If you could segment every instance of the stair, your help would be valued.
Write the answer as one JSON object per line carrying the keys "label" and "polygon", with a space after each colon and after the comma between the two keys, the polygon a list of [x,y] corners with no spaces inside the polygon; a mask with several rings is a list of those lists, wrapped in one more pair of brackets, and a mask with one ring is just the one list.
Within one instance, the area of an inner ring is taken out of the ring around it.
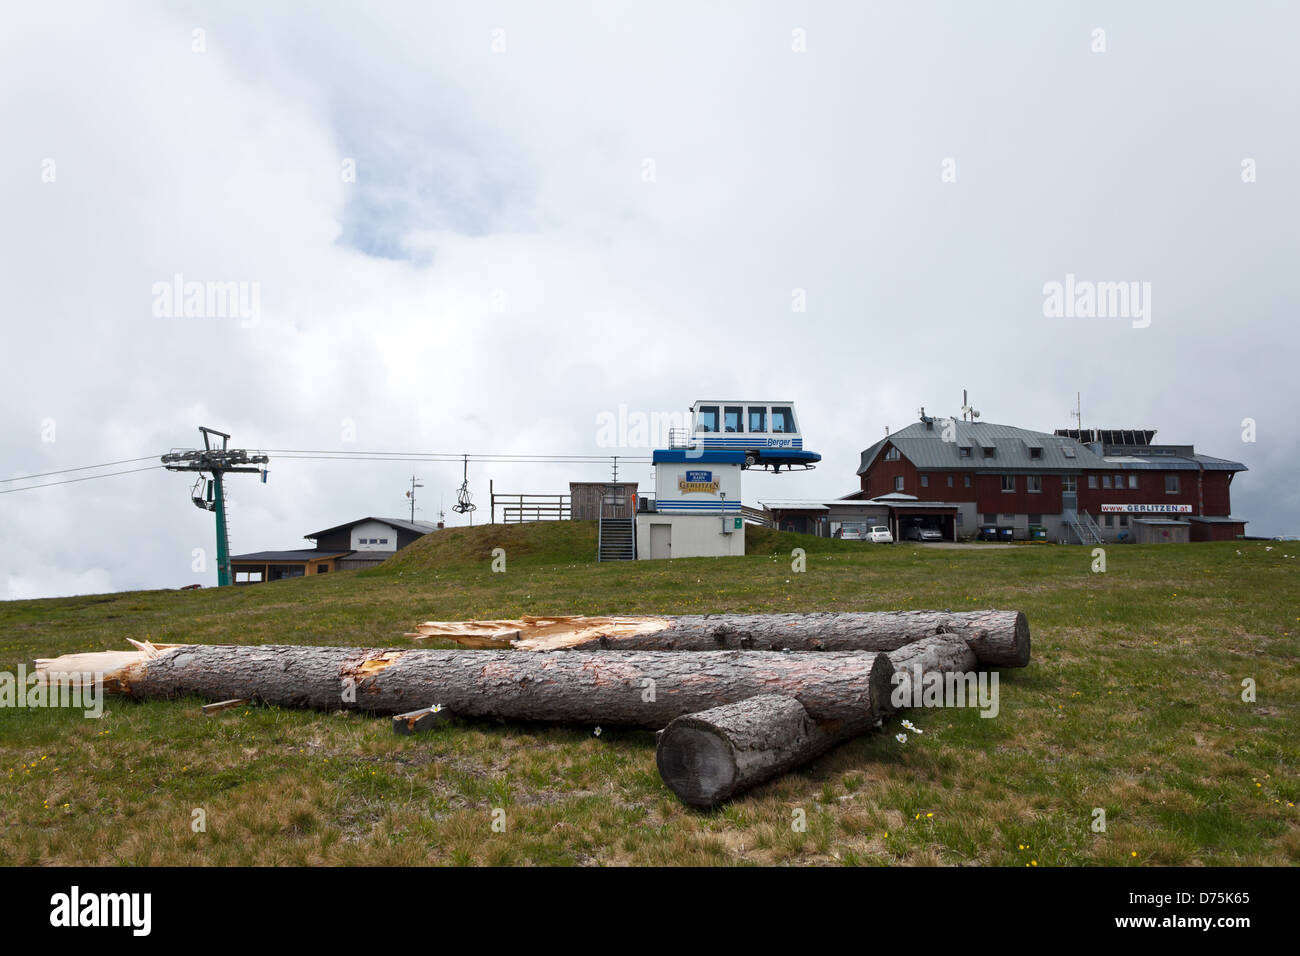
{"label": "stair", "polygon": [[1086,511],[1081,514],[1074,512],[1065,512],[1064,517],[1071,529],[1078,538],[1081,544],[1104,543],[1100,528]]}
{"label": "stair", "polygon": [[602,517],[599,526],[598,561],[627,560],[635,560],[635,518],[608,518]]}

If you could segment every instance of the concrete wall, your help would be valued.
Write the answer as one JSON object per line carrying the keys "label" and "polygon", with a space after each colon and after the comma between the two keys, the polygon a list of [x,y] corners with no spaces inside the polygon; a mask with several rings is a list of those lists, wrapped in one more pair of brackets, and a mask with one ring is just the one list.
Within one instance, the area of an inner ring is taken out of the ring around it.
{"label": "concrete wall", "polygon": [[[745,552],[744,523],[731,534],[722,534],[722,516],[718,514],[708,515],[671,515],[659,513],[637,514],[637,559],[648,559],[663,555],[651,555],[654,544],[666,534],[670,543],[668,558],[715,556],[743,556]],[[726,521],[735,522],[739,515],[728,515]],[[662,529],[666,526],[667,531],[655,531],[656,526]]]}

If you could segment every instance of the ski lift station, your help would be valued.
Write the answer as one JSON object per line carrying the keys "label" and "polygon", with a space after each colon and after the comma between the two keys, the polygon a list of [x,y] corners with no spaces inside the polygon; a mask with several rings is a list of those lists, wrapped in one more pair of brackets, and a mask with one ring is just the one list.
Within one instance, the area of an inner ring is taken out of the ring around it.
{"label": "ski lift station", "polygon": [[691,429],[672,431],[668,448],[654,450],[655,498],[640,500],[636,517],[636,555],[638,559],[741,555],[745,554],[745,508],[742,487],[743,472],[752,469],[772,471],[812,469],[822,456],[805,449],[792,401],[723,401],[701,400],[691,406]]}

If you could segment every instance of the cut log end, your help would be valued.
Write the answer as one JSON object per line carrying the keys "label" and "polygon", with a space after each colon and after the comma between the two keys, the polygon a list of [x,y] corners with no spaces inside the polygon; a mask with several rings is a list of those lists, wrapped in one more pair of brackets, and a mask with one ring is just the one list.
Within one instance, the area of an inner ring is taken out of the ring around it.
{"label": "cut log end", "polygon": [[724,734],[716,728],[692,723],[690,718],[680,718],[662,732],[656,751],[656,764],[665,783],[685,804],[698,807],[712,807],[734,791],[736,782],[737,762],[734,749]]}

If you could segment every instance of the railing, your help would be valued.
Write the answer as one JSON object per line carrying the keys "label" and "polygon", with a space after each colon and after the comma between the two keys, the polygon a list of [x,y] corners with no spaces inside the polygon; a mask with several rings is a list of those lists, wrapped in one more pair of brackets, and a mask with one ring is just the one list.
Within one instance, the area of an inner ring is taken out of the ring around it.
{"label": "railing", "polygon": [[693,447],[697,442],[693,435],[691,429],[685,428],[671,428],[669,431],[669,449],[684,449]]}
{"label": "railing", "polygon": [[569,520],[571,516],[571,499],[569,495],[504,494],[492,492],[490,498],[491,522],[495,524],[498,507],[502,513],[502,522],[507,523],[548,520]]}
{"label": "railing", "polygon": [[758,509],[742,505],[741,510],[742,517],[746,523],[754,524],[766,527],[776,527],[773,515],[765,509]]}

